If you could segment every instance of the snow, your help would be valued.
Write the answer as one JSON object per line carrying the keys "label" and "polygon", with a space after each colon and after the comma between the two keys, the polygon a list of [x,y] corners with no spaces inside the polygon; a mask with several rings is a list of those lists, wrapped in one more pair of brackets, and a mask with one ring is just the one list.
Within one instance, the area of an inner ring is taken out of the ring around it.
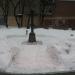
{"label": "snow", "polygon": [[29,34],[30,33],[30,29],[28,30],[28,34],[26,34],[26,29],[24,28],[19,28],[21,29],[15,28],[0,28],[0,36],[1,34],[0,39],[0,70],[2,70],[6,72],[15,73],[38,73],[55,72],[67,71],[71,71],[75,70],[75,31],[73,30],[66,30],[50,29],[42,29],[44,28],[35,29],[36,36],[36,40],[40,42],[37,42],[37,44],[29,44],[27,43]]}

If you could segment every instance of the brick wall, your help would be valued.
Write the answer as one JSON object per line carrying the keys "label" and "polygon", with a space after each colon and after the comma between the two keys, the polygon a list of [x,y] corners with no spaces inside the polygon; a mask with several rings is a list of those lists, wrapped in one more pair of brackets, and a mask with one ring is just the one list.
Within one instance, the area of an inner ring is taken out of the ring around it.
{"label": "brick wall", "polygon": [[[45,18],[44,25],[50,26],[51,27],[60,28],[64,29],[63,28],[65,29],[71,27],[74,29],[75,29],[75,1],[58,1],[56,5],[55,13],[54,14],[52,18],[48,17]],[[54,19],[53,20],[53,18],[54,18]]]}
{"label": "brick wall", "polygon": [[75,16],[75,1],[58,1],[56,5],[56,11],[54,16],[67,16],[67,17],[71,16]]}

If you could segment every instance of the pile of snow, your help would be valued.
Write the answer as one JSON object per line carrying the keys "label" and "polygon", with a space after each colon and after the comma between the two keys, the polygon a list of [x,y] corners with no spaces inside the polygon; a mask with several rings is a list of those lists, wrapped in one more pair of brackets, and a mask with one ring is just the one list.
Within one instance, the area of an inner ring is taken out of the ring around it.
{"label": "pile of snow", "polygon": [[1,28],[0,31],[1,36],[0,37],[0,69],[6,71],[6,72],[17,73],[38,73],[53,72],[66,71],[70,71],[75,70],[75,31],[69,30],[62,30],[50,29],[46,29],[38,28],[40,29],[35,29],[36,36],[36,40],[39,41],[43,42],[42,43],[41,45],[39,44],[34,44],[36,45],[30,44],[23,44],[21,43],[26,42],[28,41],[28,37],[30,32],[30,30],[28,30],[28,34],[26,34],[26,29],[24,28],[19,29],[17,28],[11,28],[7,29],[5,28]]}

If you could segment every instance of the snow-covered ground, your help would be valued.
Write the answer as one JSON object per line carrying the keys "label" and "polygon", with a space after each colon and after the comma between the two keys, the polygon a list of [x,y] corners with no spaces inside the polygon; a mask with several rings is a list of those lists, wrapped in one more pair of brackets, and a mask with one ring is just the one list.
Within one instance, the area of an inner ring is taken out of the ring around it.
{"label": "snow-covered ground", "polygon": [[36,37],[37,42],[38,40],[37,44],[31,44],[27,43],[29,34],[30,32],[30,30],[28,30],[28,34],[26,36],[26,29],[24,28],[19,28],[21,29],[15,28],[0,28],[0,70],[7,72],[16,73],[40,73],[53,72],[70,71],[75,70],[75,31],[69,30],[65,30],[49,29],[42,29],[44,28],[35,29]]}

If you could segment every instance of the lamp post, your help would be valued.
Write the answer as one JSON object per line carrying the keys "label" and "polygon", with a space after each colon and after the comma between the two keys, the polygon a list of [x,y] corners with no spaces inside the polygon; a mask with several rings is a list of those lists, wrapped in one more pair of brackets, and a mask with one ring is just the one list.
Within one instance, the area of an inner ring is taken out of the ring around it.
{"label": "lamp post", "polygon": [[36,42],[36,37],[34,31],[34,12],[31,8],[30,14],[31,22],[30,26],[31,28],[31,33],[30,31],[28,42],[32,43],[35,42]]}

